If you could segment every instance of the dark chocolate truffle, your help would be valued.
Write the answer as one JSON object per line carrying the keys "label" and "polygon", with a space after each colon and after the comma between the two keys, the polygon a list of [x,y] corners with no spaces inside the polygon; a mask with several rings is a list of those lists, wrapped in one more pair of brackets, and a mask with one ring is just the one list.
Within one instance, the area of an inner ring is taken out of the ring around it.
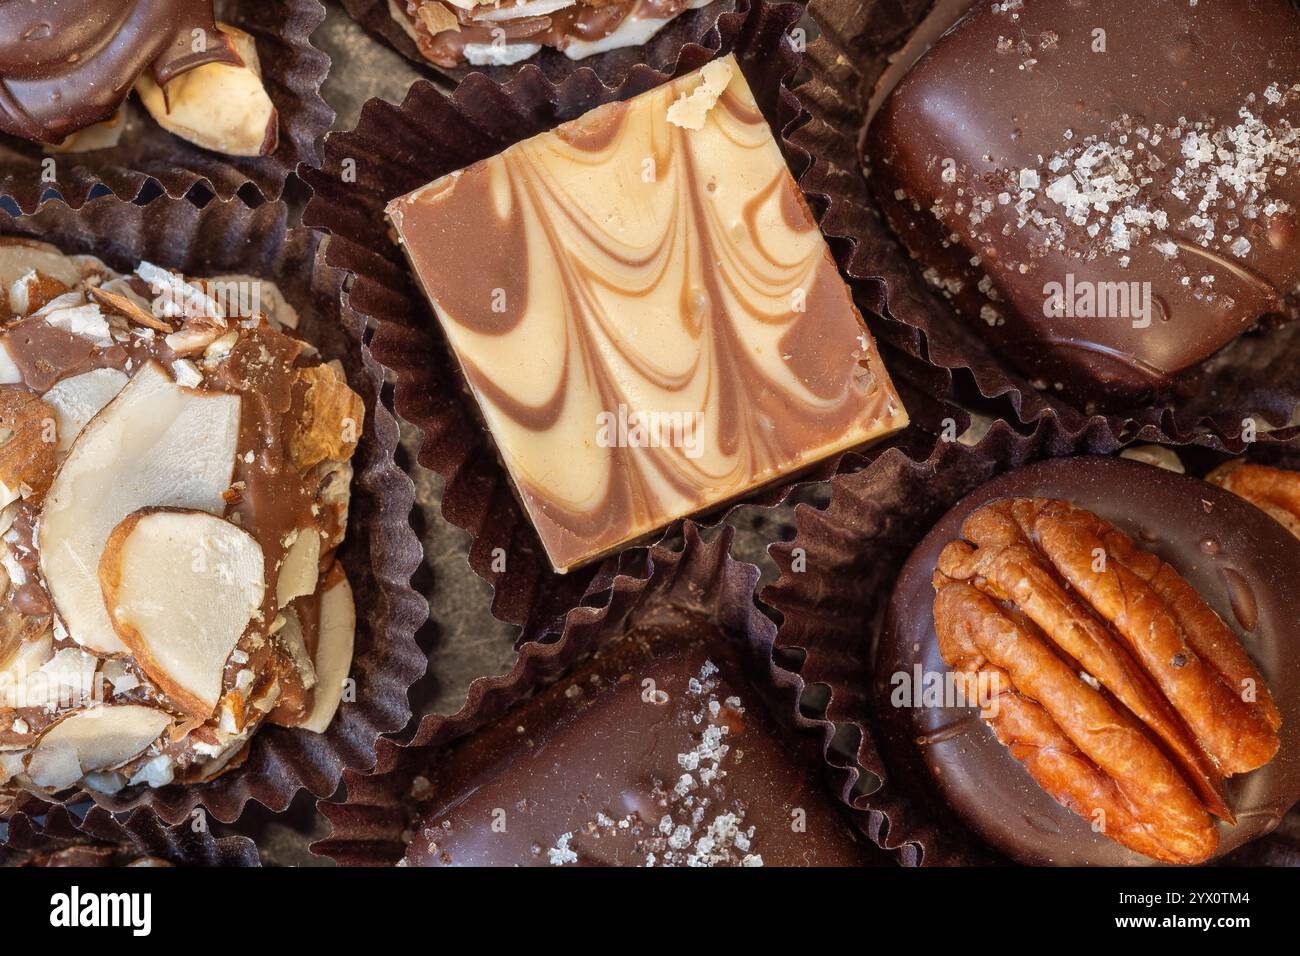
{"label": "dark chocolate truffle", "polygon": [[744,677],[739,647],[702,621],[679,626],[644,628],[630,632],[564,679],[510,712],[496,725],[460,744],[430,769],[432,793],[406,854],[406,865],[765,866],[850,866],[882,861],[884,857],[853,834],[824,790],[814,740],[787,740],[764,714],[761,696]]}
{"label": "dark chocolate truffle", "polygon": [[1290,0],[1244,0],[1232,3],[1107,0],[1010,0],[976,5],[902,79],[871,122],[864,143],[872,184],[888,220],[929,280],[982,336],[1039,387],[1058,391],[1083,404],[1126,406],[1192,384],[1199,365],[1266,315],[1293,314],[1300,272],[1300,131],[1293,123],[1300,94],[1300,13]]}
{"label": "dark chocolate truffle", "polygon": [[941,519],[907,560],[896,586],[875,660],[873,688],[887,762],[898,778],[926,788],[921,797],[951,809],[990,845],[1024,864],[1143,865],[1154,861],[1093,830],[1093,820],[1079,816],[1052,798],[998,739],[975,707],[962,706],[950,695],[898,694],[932,685],[942,690],[949,672],[935,637],[933,575],[943,547],[960,538],[964,521],[986,503],[1011,498],[1045,498],[1066,501],[1105,520],[1172,567],[1233,631],[1258,669],[1281,713],[1280,749],[1263,767],[1227,778],[1224,798],[1237,823],[1217,822],[1219,856],[1273,829],[1300,795],[1300,605],[1293,582],[1300,579],[1300,543],[1270,517],[1242,499],[1197,479],[1125,459],[1075,458],[1040,462],[998,477],[972,492]]}

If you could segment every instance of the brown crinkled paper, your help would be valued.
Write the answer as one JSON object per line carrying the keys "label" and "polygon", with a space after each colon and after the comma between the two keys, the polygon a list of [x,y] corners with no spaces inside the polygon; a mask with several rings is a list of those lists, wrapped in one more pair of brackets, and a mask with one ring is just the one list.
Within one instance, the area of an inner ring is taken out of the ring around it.
{"label": "brown crinkled paper", "polygon": [[240,836],[217,837],[205,828],[197,830],[188,822],[168,826],[146,809],[137,809],[129,814],[116,816],[99,807],[84,803],[72,806],[54,805],[33,798],[30,805],[9,819],[0,847],[0,865],[21,865],[35,857],[75,847],[89,847],[113,850],[117,862],[126,863],[133,858],[152,857],[177,866],[232,867],[254,867],[262,865],[257,847],[250,839]]}
{"label": "brown crinkled paper", "polygon": [[[325,9],[318,0],[216,0],[218,19],[243,29],[255,38],[265,86],[279,115],[279,146],[267,157],[233,157],[200,148],[161,128],[133,96],[128,99],[129,123],[117,147],[81,153],[46,154],[39,144],[0,134],[0,195],[12,198],[23,212],[32,212],[49,189],[56,191],[71,205],[80,206],[100,183],[122,199],[135,199],[153,179],[172,197],[184,196],[195,183],[207,183],[221,199],[229,199],[250,182],[269,200],[279,200],[287,177],[302,163],[318,163],[318,139],[333,125],[334,113],[319,93],[330,67],[329,57],[310,43],[310,35],[324,21]],[[44,181],[42,161],[53,157],[56,181]]]}
{"label": "brown crinkled paper", "polygon": [[[925,769],[909,758],[914,748],[890,735],[871,704],[872,649],[880,638],[884,615],[900,568],[931,527],[966,494],[993,477],[1039,459],[1114,452],[1113,436],[1105,419],[1093,419],[1082,432],[1072,432],[1053,416],[1046,416],[1029,435],[1019,433],[1002,421],[995,424],[977,445],[940,441],[928,460],[914,460],[893,449],[859,473],[832,478],[830,504],[822,511],[803,504],[795,510],[796,535],[792,541],[773,544],[769,549],[781,576],[761,592],[761,599],[782,616],[775,644],[778,652],[804,658],[796,679],[800,685],[825,687],[823,704],[809,721],[821,727],[826,758],[836,770],[840,799],[864,813],[868,836],[907,865],[1007,864],[1007,860],[985,845],[939,798]],[[1292,811],[1277,832],[1240,848],[1219,863],[1284,861],[1300,866],[1300,811]],[[1300,443],[1258,442],[1246,452],[1251,460],[1300,470]],[[1176,449],[1189,474],[1202,475],[1231,456],[1200,445],[1177,445]]]}
{"label": "brown crinkled paper", "polygon": [[[1066,430],[1081,436],[1101,419],[1119,440],[1187,441],[1207,429],[1229,443],[1241,435],[1243,418],[1256,413],[1273,426],[1286,426],[1300,406],[1300,379],[1294,372],[1300,357],[1300,321],[1278,329],[1243,335],[1209,361],[1198,394],[1170,405],[1137,408],[1106,416],[1088,414],[1053,394],[1035,390],[1026,378],[1002,362],[948,303],[931,289],[879,213],[859,161],[858,142],[870,93],[889,61],[931,9],[932,0],[813,0],[808,11],[821,32],[804,61],[811,77],[795,89],[804,112],[786,134],[802,186],[840,258],[842,270],[873,287],[874,311],[900,326],[886,339],[950,378],[957,393],[972,402],[1031,425],[1047,418],[1057,419]],[[1300,431],[1293,427],[1278,437],[1290,437]]]}
{"label": "brown crinkled paper", "polygon": [[[607,102],[625,99],[668,80],[666,75],[638,65],[616,89],[603,84],[593,71],[581,70],[555,85],[536,66],[527,66],[508,84],[500,85],[480,73],[471,76],[448,98],[425,80],[414,84],[400,107],[375,99],[365,105],[355,130],[326,137],[324,169],[302,171],[314,193],[304,213],[304,223],[331,233],[325,260],[352,275],[348,303],[376,327],[371,346],[377,360],[396,374],[395,405],[398,414],[424,434],[419,463],[444,478],[443,515],[474,537],[468,560],[476,572],[495,587],[493,615],[522,628],[521,641],[541,639],[558,631],[564,614],[583,601],[592,601],[591,585],[610,576],[617,559],[562,575],[553,574],[534,531],[522,511],[425,299],[412,279],[404,256],[390,237],[383,210],[389,200]],[[734,51],[770,122],[793,104],[782,84],[799,63],[787,37],[802,9],[795,4],[769,5],[756,1],[742,14],[726,14],[724,35],[735,37]],[[915,423],[937,422],[942,409],[931,396],[942,389],[932,368],[882,344],[882,356]],[[798,480],[822,480],[841,469],[860,466],[864,457],[852,452],[818,464]],[[747,504],[776,505],[796,484],[789,482],[746,499]],[[684,50],[676,71],[690,71],[711,54],[697,47]],[[928,446],[934,440],[914,426],[893,442]],[[494,570],[493,552],[505,555],[505,571]]]}
{"label": "brown crinkled paper", "polygon": [[727,526],[709,542],[702,538],[698,526],[687,521],[680,549],[657,545],[606,583],[608,600],[599,607],[579,606],[566,615],[562,632],[554,642],[525,644],[510,673],[474,681],[463,709],[451,716],[426,715],[412,743],[400,747],[388,739],[382,743],[379,763],[373,776],[347,772],[347,799],[340,803],[320,801],[319,810],[331,823],[331,834],[311,849],[343,865],[370,866],[394,865],[403,855],[416,808],[411,789],[416,777],[428,770],[447,746],[497,721],[538,688],[559,679],[571,666],[621,635],[633,624],[649,621],[664,627],[716,628],[720,640],[742,641],[757,694],[780,728],[798,735],[799,689],[795,678],[772,659],[775,624],[754,604],[753,593],[759,574],[758,567],[731,559],[729,549],[734,530]]}
{"label": "brown crinkled paper", "polygon": [[393,460],[399,437],[396,421],[379,399],[384,375],[361,341],[363,321],[341,305],[342,275],[316,256],[320,238],[308,230],[288,227],[284,204],[266,204],[252,210],[238,200],[214,200],[201,210],[188,201],[159,197],[143,207],[103,196],[75,211],[59,202],[46,202],[36,214],[15,219],[0,213],[0,234],[24,234],[56,245],[66,252],[96,255],[118,270],[130,272],[141,259],[181,270],[190,275],[245,274],[273,280],[301,317],[297,334],[318,347],[325,357],[343,361],[350,386],[362,396],[368,414],[353,465],[355,470],[348,533],[340,554],[355,594],[359,620],[351,675],[357,683],[357,701],[343,703],[326,733],[265,726],[254,735],[246,762],[209,783],[153,789],[141,786],[110,795],[93,793],[94,802],[116,812],[147,806],[168,823],[180,823],[200,807],[222,822],[234,821],[250,799],[278,812],[286,808],[300,789],[325,797],[335,790],[345,769],[365,769],[373,765],[378,736],[403,729],[411,715],[407,690],[426,670],[426,661],[413,636],[427,616],[427,604],[409,584],[423,551],[409,523],[414,500],[413,484]]}
{"label": "brown crinkled paper", "polygon": [[507,82],[527,64],[534,64],[548,77],[557,82],[584,68],[594,70],[604,82],[618,83],[639,63],[654,69],[673,73],[697,68],[730,43],[738,21],[730,13],[745,6],[746,0],[717,0],[697,10],[688,10],[672,20],[646,44],[613,50],[576,61],[553,49],[546,48],[522,63],[506,66],[441,68],[424,58],[409,35],[390,13],[389,0],[342,0],[342,6],[368,33],[383,40],[413,63],[446,80],[457,84],[473,72],[482,72],[498,82]]}

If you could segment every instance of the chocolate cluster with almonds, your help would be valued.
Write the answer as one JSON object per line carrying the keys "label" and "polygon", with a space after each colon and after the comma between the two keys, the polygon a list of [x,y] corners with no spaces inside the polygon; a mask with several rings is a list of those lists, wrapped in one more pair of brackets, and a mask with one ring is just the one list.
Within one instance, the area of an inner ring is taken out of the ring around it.
{"label": "chocolate cluster with almonds", "polygon": [[116,146],[127,124],[127,99],[133,88],[145,109],[161,127],[199,146],[232,156],[266,156],[276,149],[279,125],[277,113],[261,80],[260,65],[253,38],[240,29],[214,20],[213,0],[98,0],[76,3],[0,3],[0,131],[43,144],[58,152],[79,152]]}
{"label": "chocolate cluster with almonds", "polygon": [[[905,564],[893,593],[876,662],[884,737],[897,774],[927,773],[942,802],[993,847],[1022,862],[1078,865],[1195,864],[1219,856],[1273,829],[1300,796],[1300,738],[1296,657],[1300,653],[1299,540],[1261,509],[1207,481],[1122,457],[1042,461],[998,477],[967,495],[932,529]],[[959,694],[911,705],[888,698],[888,676],[918,672],[950,679]],[[1238,474],[1260,497],[1300,494],[1300,475],[1244,464],[1211,477]]]}
{"label": "chocolate cluster with almonds", "polygon": [[239,762],[251,736],[263,722],[323,732],[339,705],[350,666],[355,617],[349,585],[335,554],[346,533],[351,465],[365,410],[336,363],[325,363],[311,346],[292,335],[298,317],[273,284],[245,276],[192,279],[145,262],[124,276],[89,256],[66,256],[45,243],[0,239],[0,786],[49,793],[75,786],[104,790],[206,780]]}
{"label": "chocolate cluster with almonds", "polygon": [[424,57],[439,67],[510,65],[532,57],[545,46],[563,52],[569,59],[578,60],[613,49],[644,44],[683,11],[703,7],[711,0],[390,0],[391,15],[413,40]]}

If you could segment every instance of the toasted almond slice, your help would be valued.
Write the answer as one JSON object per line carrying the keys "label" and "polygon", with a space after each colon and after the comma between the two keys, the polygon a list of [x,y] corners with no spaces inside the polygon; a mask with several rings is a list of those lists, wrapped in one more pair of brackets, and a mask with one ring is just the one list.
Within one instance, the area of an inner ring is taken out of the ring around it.
{"label": "toasted almond slice", "polygon": [[128,516],[112,532],[103,551],[98,571],[104,597],[116,632],[145,673],[185,712],[199,718],[209,718],[220,699],[225,663],[261,606],[265,592],[265,571],[262,548],[252,536],[235,525],[204,511],[174,509],[147,509]]}
{"label": "toasted almond slice", "polygon": [[4,236],[0,241],[0,284],[8,295],[14,283],[33,271],[49,276],[67,288],[75,286],[83,276],[77,263],[65,255],[56,247],[44,242]]}
{"label": "toasted almond slice", "polygon": [[342,374],[327,364],[302,369],[299,374],[307,386],[304,416],[291,440],[290,450],[294,462],[303,474],[325,460],[346,461],[355,451],[362,429],[365,409],[361,398],[349,388]]}
{"label": "toasted almond slice", "polygon": [[62,454],[68,450],[89,421],[125,387],[130,378],[123,372],[112,367],[93,370],[61,381],[42,396],[43,400],[54,409],[57,421],[58,442],[57,451]]}
{"label": "toasted almond slice", "polygon": [[58,437],[55,410],[40,399],[30,393],[13,389],[0,389],[0,509],[31,493],[41,494],[49,487],[55,468],[55,451]]}
{"label": "toasted almond slice", "polygon": [[11,708],[26,706],[26,687],[29,676],[35,673],[53,657],[53,634],[47,631],[35,640],[22,641],[8,657],[0,674],[0,707]]}
{"label": "toasted almond slice", "polygon": [[277,608],[283,608],[296,598],[311,594],[316,590],[319,573],[320,547],[320,534],[313,528],[307,528],[296,532],[296,537],[290,545],[281,564],[277,581]]}
{"label": "toasted almond slice", "polygon": [[320,620],[315,662],[316,682],[311,713],[298,725],[304,729],[323,734],[332,721],[342,698],[344,683],[351,669],[356,623],[354,598],[349,583],[339,567],[335,565],[337,575],[321,596]]}
{"label": "toasted almond slice", "polygon": [[201,147],[234,156],[264,156],[273,153],[278,143],[278,118],[276,110],[262,83],[260,66],[253,37],[227,24],[219,24],[219,29],[229,36],[244,66],[221,63],[210,63],[176,76],[161,89],[147,71],[137,80],[135,88],[147,110],[163,128]]}
{"label": "toasted almond slice", "polygon": [[163,320],[154,316],[131,297],[102,287],[87,287],[88,295],[100,305],[124,316],[136,324],[166,333],[172,332],[172,326]]}
{"label": "toasted almond slice", "polygon": [[142,367],[119,395],[96,415],[74,443],[48,492],[39,529],[40,562],[49,593],[71,637],[85,648],[104,654],[125,654],[126,647],[117,636],[105,608],[97,574],[104,545],[114,527],[129,514],[149,506],[188,508],[222,515],[225,505],[222,494],[232,482],[241,406],[240,396],[189,390],[176,385],[157,363],[151,362]]}
{"label": "toasted almond slice", "polygon": [[30,755],[27,766],[28,776],[36,786],[52,790],[60,790],[75,784],[86,774],[119,766],[139,755],[161,734],[171,718],[158,709],[141,705],[130,704],[98,707],[76,712],[53,725],[40,739]]}

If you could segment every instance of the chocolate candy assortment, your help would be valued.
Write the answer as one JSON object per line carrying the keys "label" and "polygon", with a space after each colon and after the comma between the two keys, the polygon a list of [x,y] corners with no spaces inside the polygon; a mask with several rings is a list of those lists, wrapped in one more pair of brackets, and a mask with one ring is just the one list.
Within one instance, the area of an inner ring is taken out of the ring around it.
{"label": "chocolate candy assortment", "polygon": [[[902,864],[1201,865],[1290,858],[1279,837],[1300,794],[1300,452],[1294,423],[1300,392],[1270,378],[1300,301],[1300,12],[1290,0],[1102,2],[952,0],[907,23],[892,5],[740,3],[685,39],[705,3],[427,0],[330,8],[332,71],[347,80],[392,42],[441,77],[399,81],[400,106],[374,99],[296,168],[254,191],[221,189],[305,127],[260,33],[239,27],[240,3],[0,4],[0,132],[57,161],[86,153],[153,176],[128,143],[142,117],[228,173],[181,195],[126,196],[106,177],[85,212],[7,214],[0,229],[0,861],[27,866],[239,865],[290,862],[242,816],[250,799],[282,814],[290,829],[330,833],[296,859],[382,866],[858,867]],[[835,30],[804,58],[810,26],[849,23],[889,57],[843,85],[833,124],[824,110]],[[420,596],[409,478],[417,478],[420,535],[496,588],[491,599],[465,574]],[[1186,431],[1174,408],[1201,386],[1257,378],[1257,391],[1221,393],[1236,430]],[[1030,415],[980,378],[990,361],[1059,403]],[[502,670],[470,647],[492,618],[522,628]],[[130,209],[131,222],[171,224],[163,242],[102,231],[103,209]],[[426,602],[443,647],[426,655],[413,638]],[[423,670],[451,696],[432,705],[411,692]],[[215,836],[182,825],[205,810],[228,826]],[[937,359],[972,347],[972,377]],[[1141,445],[1121,414],[1148,415]],[[760,596],[759,562],[781,572]]]}

